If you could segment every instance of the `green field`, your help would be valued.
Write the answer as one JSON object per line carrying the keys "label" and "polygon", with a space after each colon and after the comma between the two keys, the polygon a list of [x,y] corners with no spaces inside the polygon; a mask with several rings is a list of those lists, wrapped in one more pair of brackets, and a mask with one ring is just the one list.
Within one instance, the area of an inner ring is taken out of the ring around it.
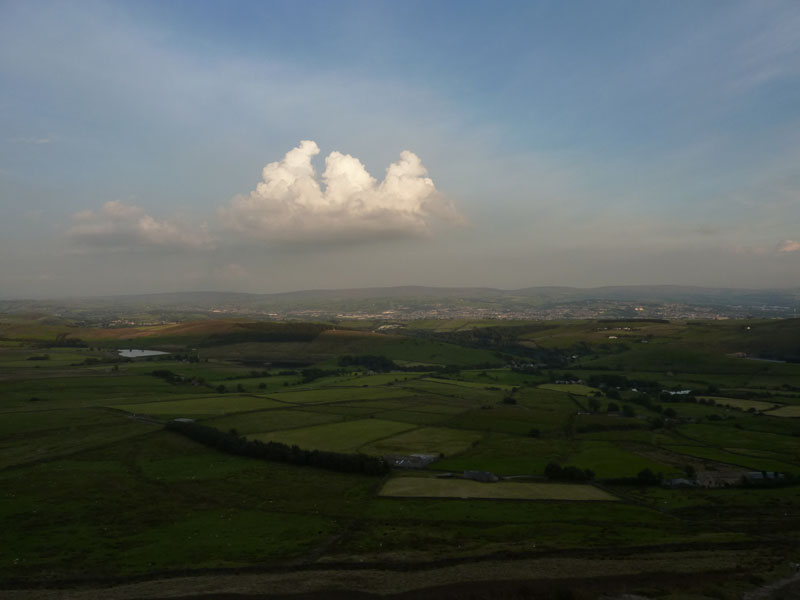
{"label": "green field", "polygon": [[701,399],[713,401],[717,405],[726,406],[742,410],[747,410],[752,409],[758,411],[766,411],[776,407],[776,403],[754,400],[705,396],[701,396],[697,399]]}
{"label": "green field", "polygon": [[800,406],[784,406],[774,410],[772,410],[767,413],[771,416],[780,417],[796,418],[800,417]]}
{"label": "green field", "polygon": [[413,428],[415,426],[405,423],[375,419],[363,419],[294,429],[264,433],[252,433],[247,436],[252,439],[281,442],[290,445],[297,445],[303,448],[337,451],[357,451],[369,443]]}
{"label": "green field", "polygon": [[246,434],[298,428],[341,421],[342,415],[318,413],[300,410],[287,410],[278,408],[232,415],[220,418],[204,419],[203,423],[224,431],[234,429],[242,434]]}
{"label": "green field", "polygon": [[362,447],[361,450],[366,453],[381,455],[386,454],[409,454],[414,453],[452,455],[463,451],[482,438],[481,434],[474,432],[438,427],[426,427],[404,432],[394,436],[375,441]]}
{"label": "green field", "polygon": [[599,390],[582,384],[544,384],[537,386],[541,389],[570,393],[583,396],[588,396],[600,391]]}
{"label": "green field", "polygon": [[[420,578],[428,586],[473,576],[487,581],[519,574],[524,560],[574,576],[584,573],[641,577],[625,591],[668,600],[741,600],[742,592],[800,558],[800,494],[792,474],[800,474],[800,365],[746,360],[729,356],[735,352],[775,354],[795,352],[800,322],[722,322],[672,323],[579,321],[571,322],[428,321],[382,331],[383,323],[254,325],[242,318],[130,329],[94,329],[34,318],[0,316],[0,528],[11,542],[0,555],[0,582],[21,592],[64,594],[119,582],[148,586],[150,577],[193,576],[301,578],[313,572],[335,590],[350,590],[357,579],[366,591],[392,595],[398,573]],[[248,440],[275,441],[304,449],[373,455],[433,454],[440,457],[421,471],[393,470],[386,476],[370,476],[237,455],[227,447],[202,445],[163,427],[179,416]],[[657,481],[696,473],[774,471],[788,474],[778,487],[667,489]],[[169,348],[177,355],[155,360],[119,361],[114,347]],[[338,361],[344,355],[379,355],[395,361],[392,371],[378,373]],[[689,568],[711,578],[682,597],[680,573]],[[468,469],[519,479],[482,484],[459,478]],[[47,347],[64,331],[88,341],[91,348]],[[553,475],[552,464],[575,468],[584,479],[566,481]],[[693,389],[695,399],[662,396],[662,390]],[[241,341],[254,333],[265,336],[288,335],[289,340]],[[630,407],[626,416],[606,412],[610,403]],[[662,588],[641,587],[656,572]],[[574,598],[592,598],[584,587]],[[203,593],[220,589],[210,580]]]}
{"label": "green field", "polygon": [[183,400],[116,405],[113,407],[134,414],[141,414],[157,416],[169,416],[173,417],[224,414],[281,407],[281,403],[268,398],[255,396],[230,394],[232,395],[201,397]]}

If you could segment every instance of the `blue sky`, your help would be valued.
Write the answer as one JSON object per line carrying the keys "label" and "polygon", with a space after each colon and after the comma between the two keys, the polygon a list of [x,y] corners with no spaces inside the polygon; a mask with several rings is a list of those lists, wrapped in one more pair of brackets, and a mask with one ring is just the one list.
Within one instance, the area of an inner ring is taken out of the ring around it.
{"label": "blue sky", "polygon": [[[529,285],[682,284],[753,287],[798,285],[800,261],[800,4],[766,0],[757,2],[305,2],[0,2],[0,278],[3,296],[225,289],[249,291],[406,284],[524,287]],[[316,143],[283,158],[305,139]]]}

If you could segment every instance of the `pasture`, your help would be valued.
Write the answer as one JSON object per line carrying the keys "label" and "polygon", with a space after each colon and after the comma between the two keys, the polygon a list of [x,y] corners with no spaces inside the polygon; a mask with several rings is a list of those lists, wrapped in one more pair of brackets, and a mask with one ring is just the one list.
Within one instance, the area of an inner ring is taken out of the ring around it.
{"label": "pasture", "polygon": [[[716,556],[737,544],[748,544],[735,563],[747,574],[789,555],[775,539],[800,540],[798,488],[668,490],[656,484],[628,485],[642,471],[682,478],[689,471],[777,471],[800,474],[800,368],[793,364],[749,361],[725,355],[740,347],[769,352],[768,339],[778,326],[752,321],[757,336],[748,339],[732,324],[556,322],[502,325],[507,343],[497,352],[456,343],[461,335],[472,343],[495,322],[428,322],[382,334],[324,329],[307,341],[239,341],[244,319],[124,330],[93,330],[17,320],[0,326],[0,444],[0,526],[14,541],[13,552],[0,555],[0,580],[35,585],[48,580],[140,576],[171,570],[275,568],[279,565],[394,561],[403,568],[420,560],[471,561],[488,554],[577,551],[600,566],[612,555],[642,557],[693,546]],[[376,455],[421,453],[442,455],[422,472],[394,472],[385,479],[229,455],[164,430],[162,423],[178,416],[249,438],[315,449]],[[447,369],[374,373],[358,367],[338,368],[338,358],[346,354],[381,354],[400,364],[448,365]],[[123,362],[108,350],[133,343],[142,348],[198,349],[197,362],[168,358]],[[545,480],[549,463],[593,471],[596,485]],[[480,470],[527,479],[490,484],[435,477],[436,473]],[[539,369],[515,365],[540,348],[564,351],[564,362]],[[662,400],[661,390],[696,389],[700,398],[714,398],[716,405]],[[45,342],[64,330],[89,341],[92,348],[48,348]],[[609,416],[605,410],[611,402],[631,405],[636,417]],[[307,378],[300,371],[307,365],[324,370],[324,376]],[[788,351],[791,336],[783,332],[774,349]],[[281,358],[304,365],[291,369],[268,364]],[[590,414],[590,396],[598,396],[600,411]],[[587,385],[554,383],[566,379],[587,381]],[[169,371],[177,377],[153,376],[153,371]],[[608,387],[601,378],[619,378]]]}
{"label": "pasture", "polygon": [[600,390],[581,384],[544,384],[537,386],[541,389],[562,392],[583,396],[588,396],[600,392]]}
{"label": "pasture", "polygon": [[234,413],[275,408],[282,406],[280,402],[264,397],[236,394],[228,395],[196,397],[184,400],[164,401],[154,401],[143,403],[114,405],[115,408],[134,414],[176,418],[183,416],[191,417]]}
{"label": "pasture", "polygon": [[707,396],[699,396],[697,400],[703,400],[710,401],[719,406],[724,406],[746,411],[751,409],[757,411],[766,411],[777,407],[777,404],[770,402],[756,400]]}
{"label": "pasture", "polygon": [[774,410],[769,411],[767,414],[771,416],[786,418],[796,418],[800,417],[800,406],[795,405],[793,406],[783,406]]}
{"label": "pasture", "polygon": [[407,430],[414,429],[413,425],[399,422],[376,419],[361,419],[272,432],[248,434],[247,438],[265,441],[274,441],[309,449],[315,449],[342,452],[354,452],[371,442],[382,438],[386,438]]}
{"label": "pasture", "polygon": [[393,436],[374,441],[359,448],[365,453],[378,455],[391,454],[410,454],[414,453],[437,454],[448,456],[459,453],[470,447],[482,437],[480,433],[440,427],[424,427],[406,431]]}

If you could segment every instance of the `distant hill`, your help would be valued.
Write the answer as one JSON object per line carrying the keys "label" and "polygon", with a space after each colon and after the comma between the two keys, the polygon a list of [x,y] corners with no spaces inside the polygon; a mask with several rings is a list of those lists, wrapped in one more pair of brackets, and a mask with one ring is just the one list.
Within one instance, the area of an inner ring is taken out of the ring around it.
{"label": "distant hill", "polygon": [[666,303],[671,302],[730,305],[745,304],[763,304],[792,305],[800,302],[800,288],[780,289],[743,289],[664,285],[640,286],[609,286],[590,288],[542,286],[511,290],[482,287],[441,287],[409,286],[307,290],[266,294],[203,291],[116,296],[101,298],[110,301],[129,304],[255,304],[280,304],[284,303],[378,299],[499,300],[519,298],[527,298],[538,304],[545,302],[570,302],[588,300],[611,300]]}
{"label": "distant hill", "polygon": [[511,290],[482,287],[442,287],[410,286],[306,290],[267,294],[209,291],[178,292],[43,300],[0,300],[0,313],[31,313],[54,314],[73,319],[79,324],[99,324],[111,326],[158,324],[196,319],[240,316],[249,318],[318,320],[380,318],[410,319],[441,318],[567,319],[572,318],[673,318],[703,319],[723,317],[793,317],[800,303],[800,288],[780,289],[741,289],[664,285],[648,286],[640,285],[587,288],[543,286]]}

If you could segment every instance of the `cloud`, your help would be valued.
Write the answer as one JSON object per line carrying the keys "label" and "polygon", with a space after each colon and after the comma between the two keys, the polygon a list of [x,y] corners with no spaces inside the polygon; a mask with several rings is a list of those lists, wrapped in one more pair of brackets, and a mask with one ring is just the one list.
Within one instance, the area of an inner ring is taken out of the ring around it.
{"label": "cloud", "polygon": [[430,234],[430,225],[433,220],[462,225],[464,220],[453,204],[439,193],[418,156],[409,151],[402,151],[399,159],[388,167],[384,180],[379,182],[368,173],[361,161],[350,155],[334,151],[326,157],[321,183],[312,164],[312,158],[321,151],[315,142],[306,140],[286,154],[282,160],[268,164],[263,168],[262,180],[249,195],[236,197],[218,212],[224,226],[249,238],[269,242],[352,242],[385,237],[422,237]]}
{"label": "cloud", "polygon": [[86,210],[73,215],[73,225],[68,231],[68,235],[74,242],[87,246],[110,248],[144,248],[149,247],[179,249],[200,249],[214,246],[214,241],[207,231],[205,225],[194,230],[173,220],[158,220],[148,214],[140,207],[117,201],[108,201],[98,210]]}
{"label": "cloud", "polygon": [[790,253],[800,251],[800,242],[793,240],[784,240],[779,244],[777,249],[779,253]]}

